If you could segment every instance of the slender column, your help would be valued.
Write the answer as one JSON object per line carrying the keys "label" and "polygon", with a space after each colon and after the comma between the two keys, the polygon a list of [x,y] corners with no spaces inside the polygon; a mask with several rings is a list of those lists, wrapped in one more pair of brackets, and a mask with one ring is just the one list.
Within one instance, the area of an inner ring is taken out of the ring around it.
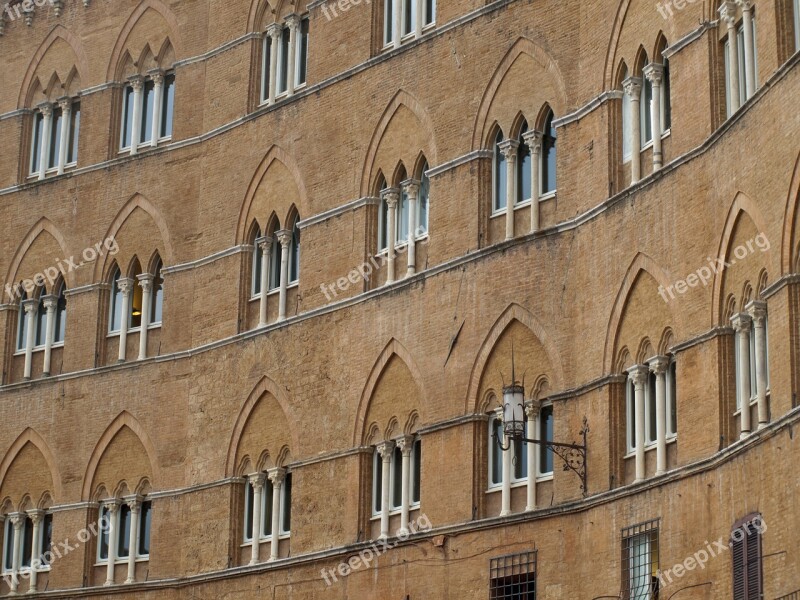
{"label": "slender column", "polygon": [[279,311],[278,322],[282,321],[286,319],[287,290],[288,284],[289,248],[292,238],[292,232],[289,230],[280,230],[276,232],[281,246],[280,278],[279,299]]}
{"label": "slender column", "polygon": [[743,28],[745,67],[745,75],[746,97],[748,100],[754,94],[756,85],[755,76],[755,52],[753,30],[753,5],[752,0],[735,0],[737,5],[741,8],[743,17]]}
{"label": "slender column", "polygon": [[139,350],[138,359],[141,360],[145,359],[147,355],[147,347],[148,329],[150,322],[152,295],[152,287],[154,276],[149,273],[144,273],[137,276],[139,284],[142,289],[142,310],[140,331],[139,344]]}
{"label": "slender column", "polygon": [[396,188],[387,188],[380,193],[387,205],[387,259],[388,259],[386,284],[395,282],[395,256],[396,234],[396,209],[399,198],[399,190]]}
{"label": "slender column", "polygon": [[765,427],[769,420],[768,406],[766,394],[767,374],[766,322],[767,310],[766,302],[754,300],[748,303],[746,308],[752,319],[755,341],[756,389],[758,412],[758,429]]}
{"label": "slender column", "polygon": [[387,539],[389,534],[390,491],[390,473],[391,463],[394,447],[394,443],[390,441],[385,441],[377,445],[377,449],[382,459],[381,501],[381,529],[380,538]]}
{"label": "slender column", "polygon": [[644,365],[636,365],[627,370],[634,384],[635,392],[634,400],[635,428],[635,482],[643,481],[645,477],[645,454],[644,450],[645,426],[645,387],[647,383],[648,375],[648,368]]}
{"label": "slender column", "polygon": [[401,490],[401,523],[398,535],[405,535],[409,533],[410,493],[411,457],[414,441],[413,436],[403,436],[397,442],[398,447],[400,448],[402,457]]}
{"label": "slender column", "polygon": [[511,445],[511,441],[505,433],[505,429],[503,426],[503,444],[508,450],[503,450],[502,463],[502,475],[501,500],[501,511],[499,516],[503,517],[511,514],[511,470],[513,454],[513,448]]}
{"label": "slender column", "polygon": [[53,105],[49,103],[43,103],[38,106],[43,116],[42,133],[42,137],[40,141],[40,155],[38,179],[44,180],[49,158],[49,149],[50,135],[52,123]]}
{"label": "slender column", "polygon": [[118,287],[122,294],[122,307],[121,311],[119,345],[118,362],[124,362],[126,359],[126,349],[128,329],[129,325],[131,294],[133,289],[134,281],[132,278],[120,278],[117,283]]}
{"label": "slender column", "polygon": [[739,313],[730,318],[736,334],[736,342],[738,346],[738,362],[736,369],[738,380],[738,387],[740,414],[740,439],[746,438],[751,431],[750,399],[751,395],[750,376],[750,343],[749,339],[752,324],[750,315],[746,313]]}
{"label": "slender column", "polygon": [[654,373],[656,377],[656,428],[657,432],[656,469],[656,475],[661,475],[667,470],[666,449],[666,373],[669,363],[669,359],[664,356],[656,356],[648,361],[650,371]]}
{"label": "slender column", "polygon": [[720,15],[720,19],[726,24],[728,41],[728,79],[729,87],[728,91],[731,114],[735,113],[740,107],[739,88],[739,71],[738,40],[736,26],[736,16],[737,10],[736,3],[732,0],[727,0],[722,2],[718,10]]}
{"label": "slender column", "polygon": [[531,153],[531,233],[538,231],[540,227],[540,209],[539,204],[540,186],[540,167],[542,143],[543,136],[542,132],[535,130],[528,130],[523,136],[525,143],[529,146]]}
{"label": "slender column", "polygon": [[631,139],[630,141],[631,151],[631,186],[640,180],[641,174],[641,142],[640,119],[640,111],[639,107],[642,83],[641,78],[629,76],[622,83],[624,91],[630,98],[630,120],[629,127]]}
{"label": "slender column", "polygon": [[298,14],[293,13],[286,16],[285,20],[289,28],[290,37],[289,38],[289,51],[287,69],[288,69],[287,78],[287,88],[289,96],[294,93],[295,85],[295,71],[296,49],[296,42],[297,34],[300,18]]}
{"label": "slender column", "polygon": [[423,23],[425,7],[425,0],[411,0],[415,3],[416,9],[416,17],[414,25],[415,29],[415,39],[419,38],[422,33]]}
{"label": "slender column", "polygon": [[34,329],[36,325],[36,317],[38,310],[38,300],[34,298],[23,300],[22,304],[25,312],[26,332],[25,360],[24,365],[24,380],[31,380],[32,362],[32,353],[34,345]]}
{"label": "slender column", "polygon": [[267,297],[269,285],[269,269],[271,256],[272,238],[267,236],[262,236],[255,241],[262,255],[260,276],[261,286],[259,308],[259,327],[263,327],[267,325]]}
{"label": "slender column", "polygon": [[153,111],[151,129],[151,147],[157,147],[160,134],[161,114],[164,78],[164,72],[159,69],[149,72],[154,83],[153,98]]}
{"label": "slender column", "polygon": [[277,61],[278,49],[280,41],[281,31],[281,25],[278,23],[271,23],[266,29],[266,33],[271,37],[269,64],[268,103],[271,104],[275,103],[277,79]]}
{"label": "slender column", "polygon": [[142,113],[142,97],[144,85],[144,78],[139,75],[131,77],[130,82],[134,91],[134,95],[133,100],[134,104],[132,121],[131,142],[131,146],[130,155],[138,154],[138,149],[140,142],[140,136]]}
{"label": "slender column", "polygon": [[57,174],[60,175],[64,173],[65,166],[67,159],[68,147],[70,128],[72,104],[71,98],[67,97],[63,97],[57,100],[62,112],[62,125],[60,133],[59,146],[59,157],[57,166],[58,168]]}
{"label": "slender column", "polygon": [[[528,464],[527,483],[527,494],[526,511],[531,511],[536,509],[536,484],[537,462],[536,449],[537,445],[528,443],[527,446],[527,460]],[[541,407],[539,401],[532,401],[525,408],[527,419],[527,437],[531,439],[538,439],[538,426],[539,412]]]}
{"label": "slender column", "polygon": [[653,170],[655,171],[661,168],[663,163],[662,140],[661,105],[661,88],[663,77],[663,65],[659,63],[649,63],[643,70],[645,76],[652,83],[652,96],[650,109],[651,123],[651,127],[653,138]]}
{"label": "slender column", "polygon": [[14,542],[12,554],[12,567],[11,580],[9,583],[11,594],[16,594],[18,589],[19,579],[19,575],[21,567],[21,557],[22,531],[26,516],[24,513],[18,512],[9,514],[14,530]]}
{"label": "slender column", "polygon": [[105,586],[109,586],[114,584],[114,570],[116,561],[117,543],[117,529],[118,525],[117,518],[120,506],[118,501],[115,500],[106,505],[108,510],[107,517],[109,519],[108,534],[108,555],[107,572]]}
{"label": "slender column", "polygon": [[136,558],[138,547],[139,521],[142,499],[138,495],[127,502],[131,512],[129,535],[129,541],[128,568],[126,584],[131,584],[135,582],[135,572]]}
{"label": "slender column", "polygon": [[286,472],[284,468],[275,468],[268,471],[268,476],[273,486],[272,519],[272,529],[270,555],[269,562],[277,560],[279,552],[280,514],[280,505],[282,484],[284,480]]}
{"label": "slender column", "polygon": [[[259,557],[260,541],[262,526],[261,520],[262,514],[262,497],[265,480],[265,473],[255,473],[248,477],[249,484],[253,486],[253,497],[252,534],[251,555],[250,564],[253,565],[259,563]],[[268,518],[272,518],[271,514]]]}
{"label": "slender column", "polygon": [[499,149],[502,152],[506,162],[506,177],[507,181],[506,190],[507,194],[506,205],[506,241],[514,238],[514,206],[516,198],[516,168],[517,152],[519,141],[511,139],[506,139],[499,144]]}
{"label": "slender column", "polygon": [[43,376],[49,376],[51,369],[51,360],[52,346],[54,341],[55,325],[55,313],[58,302],[58,296],[52,295],[47,295],[42,298],[44,306],[46,310],[46,323],[45,346],[43,372]]}
{"label": "slender column", "polygon": [[419,187],[420,183],[412,178],[402,182],[403,190],[407,196],[409,204],[408,219],[407,258],[407,268],[406,277],[414,275],[416,268],[415,241],[416,237],[416,215]]}
{"label": "slender column", "polygon": [[41,566],[41,557],[40,534],[41,524],[45,514],[43,510],[36,509],[26,512],[33,524],[32,539],[32,545],[31,568],[28,593],[36,593],[38,585],[38,571]]}
{"label": "slender column", "polygon": [[394,25],[393,28],[393,44],[394,48],[399,48],[401,41],[401,25],[402,17],[401,4],[404,0],[392,0],[392,16]]}

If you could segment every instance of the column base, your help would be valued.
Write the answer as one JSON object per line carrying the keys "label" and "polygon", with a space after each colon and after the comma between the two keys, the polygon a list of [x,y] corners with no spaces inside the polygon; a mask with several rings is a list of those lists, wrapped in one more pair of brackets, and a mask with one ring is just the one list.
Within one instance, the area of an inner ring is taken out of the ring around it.
{"label": "column base", "polygon": [[410,535],[410,532],[408,528],[400,528],[397,533],[398,537],[402,536],[406,536]]}
{"label": "column base", "polygon": [[760,430],[764,428],[768,425],[768,422],[760,422],[758,425],[758,430]]}
{"label": "column base", "polygon": [[127,362],[126,361],[126,359],[125,359],[119,358],[121,359],[118,359],[117,363],[119,364]]}
{"label": "column base", "polygon": [[50,376],[50,372],[43,372],[42,375],[44,377],[48,377]]}
{"label": "column base", "polygon": [[746,439],[750,434],[752,432],[748,431],[742,431],[740,434],[740,435],[739,439],[742,440]]}
{"label": "column base", "polygon": [[536,506],[535,505],[533,506],[526,506],[525,510],[526,512],[530,512],[536,510]]}
{"label": "column base", "polygon": [[655,476],[659,476],[663,475],[666,471],[664,470],[658,470],[655,472]]}
{"label": "column base", "polygon": [[102,585],[105,587],[114,585],[114,582],[112,581],[107,581]]}
{"label": "column base", "polygon": [[501,511],[499,515],[500,517],[504,517],[508,516],[512,514],[510,510],[501,510]]}
{"label": "column base", "polygon": [[31,381],[32,378],[29,376],[24,376],[23,379],[23,381]]}
{"label": "column base", "polygon": [[135,580],[133,579],[126,579],[125,582],[125,584],[131,584],[135,583]]}
{"label": "column base", "polygon": [[414,275],[415,275],[416,271],[415,268],[409,268],[406,273],[406,277],[410,277]]}

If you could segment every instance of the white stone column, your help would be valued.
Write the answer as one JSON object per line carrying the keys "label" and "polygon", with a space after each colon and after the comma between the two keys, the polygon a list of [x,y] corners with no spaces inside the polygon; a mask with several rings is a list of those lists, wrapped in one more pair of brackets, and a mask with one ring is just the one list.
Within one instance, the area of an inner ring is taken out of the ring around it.
{"label": "white stone column", "polygon": [[147,349],[148,329],[150,322],[152,295],[152,288],[154,275],[148,273],[144,273],[137,276],[139,284],[142,289],[142,310],[140,331],[139,344],[139,350],[138,359],[141,360],[145,359],[147,355]]}
{"label": "white stone column", "polygon": [[281,488],[285,477],[286,471],[282,468],[273,468],[268,471],[268,476],[273,486],[272,519],[272,529],[270,555],[269,562],[276,561],[279,555],[280,513]]}
{"label": "white stone column", "polygon": [[9,583],[11,594],[16,594],[18,590],[19,580],[19,575],[21,567],[21,559],[22,531],[26,517],[25,513],[17,512],[9,514],[14,530],[14,543],[12,553],[12,566],[11,579]]}
{"label": "white stone column", "polygon": [[403,436],[397,442],[398,447],[400,448],[402,457],[401,488],[401,524],[397,535],[405,535],[409,533],[410,495],[411,479],[411,455],[414,443],[414,436]]}
{"label": "white stone column", "polygon": [[663,163],[662,138],[661,107],[661,88],[663,77],[663,65],[658,63],[651,63],[644,67],[643,72],[646,78],[651,82],[652,88],[652,96],[650,109],[651,123],[651,128],[653,139],[653,171],[660,169]]}
{"label": "white stone column", "polygon": [[738,39],[736,25],[737,8],[736,3],[732,0],[727,0],[722,2],[718,10],[721,21],[727,26],[728,50],[728,81],[729,87],[728,91],[731,114],[735,113],[740,107],[739,88],[739,72]]}
{"label": "white stone column", "polygon": [[755,42],[753,34],[753,4],[752,0],[735,0],[737,5],[741,8],[743,17],[743,28],[745,67],[745,76],[746,98],[749,99],[754,94],[756,85],[755,60]]}
{"label": "white stone column", "polygon": [[59,146],[59,156],[57,166],[58,169],[57,174],[59,175],[63,174],[67,160],[72,106],[72,100],[68,97],[63,97],[57,100],[62,112],[62,125],[60,133]]}
{"label": "white stone column", "polygon": [[[253,486],[252,531],[251,558],[249,564],[254,565],[259,562],[259,557],[260,541],[262,526],[261,520],[262,502],[262,497],[265,480],[265,473],[256,473],[248,476],[248,484]],[[272,518],[271,514],[268,518]]]}
{"label": "white stone column", "polygon": [[136,496],[127,502],[131,514],[129,534],[129,541],[128,566],[126,584],[131,584],[135,582],[135,575],[136,557],[138,548],[139,520],[142,501],[141,497]]}
{"label": "white stone column", "polygon": [[414,275],[416,271],[416,255],[415,251],[416,229],[416,219],[417,205],[420,182],[412,178],[402,182],[403,190],[407,196],[409,204],[408,217],[407,256],[407,268],[406,277]]}
{"label": "white stone column", "polygon": [[122,294],[122,307],[121,311],[119,345],[118,362],[124,362],[126,359],[126,350],[128,330],[128,325],[131,309],[131,298],[134,282],[133,278],[121,278],[117,281],[117,285]]}
{"label": "white stone column", "polygon": [[49,376],[51,369],[51,362],[52,346],[54,341],[55,327],[55,315],[58,302],[58,296],[54,295],[47,295],[42,297],[43,302],[46,313],[46,322],[45,343],[43,373],[44,376]]}
{"label": "white stone column", "polygon": [[278,48],[280,43],[281,31],[282,29],[280,23],[271,23],[266,29],[266,33],[270,36],[271,40],[270,50],[269,65],[268,100],[269,105],[274,104],[276,96],[277,74],[277,62]]}
{"label": "white stone column", "polygon": [[23,301],[22,303],[25,314],[24,318],[26,325],[26,337],[24,369],[24,380],[31,380],[32,364],[32,353],[35,340],[34,338],[35,334],[34,329],[36,325],[38,309],[38,299],[32,298]]}
{"label": "white stone column", "polygon": [[261,269],[260,274],[261,286],[259,306],[259,327],[263,327],[267,325],[267,296],[269,288],[269,271],[271,256],[272,238],[267,236],[262,236],[256,240],[256,244],[261,253]]}
{"label": "white stone column", "polygon": [[396,188],[388,188],[381,191],[382,200],[386,202],[387,208],[387,276],[386,283],[389,284],[395,281],[395,260],[396,230],[396,210],[399,197],[399,190]]}
{"label": "white stone column", "polygon": [[281,247],[280,278],[279,299],[279,311],[278,322],[282,321],[286,319],[287,290],[288,284],[289,252],[292,236],[292,231],[288,230],[278,230],[276,234],[280,243]]}
{"label": "white stone column", "polygon": [[637,183],[641,177],[641,141],[640,118],[640,109],[639,107],[642,83],[641,78],[629,76],[622,82],[624,93],[628,95],[630,100],[630,118],[629,129],[631,138],[630,142],[631,152],[631,185]]}
{"label": "white stone column", "polygon": [[543,135],[542,132],[535,130],[529,130],[523,134],[523,139],[530,149],[531,157],[531,233],[538,231],[540,227],[540,213],[539,200],[541,183],[540,182],[540,166]]}
{"label": "white stone column", "polygon": [[109,586],[114,584],[114,570],[116,561],[117,543],[117,534],[118,522],[117,517],[120,507],[119,502],[115,500],[106,505],[107,509],[108,527],[108,555],[107,572],[105,586]]}
{"label": "white stone column", "polygon": [[381,500],[381,527],[380,538],[384,539],[388,538],[389,532],[389,517],[391,497],[390,496],[390,473],[392,457],[395,444],[390,441],[385,441],[377,445],[377,449],[382,461]]}
{"label": "white stone column", "polygon": [[425,8],[425,0],[412,0],[416,6],[416,17],[414,25],[415,39],[421,38],[422,32],[423,24]]}
{"label": "white stone column", "polygon": [[158,69],[150,72],[154,84],[153,95],[153,110],[151,128],[151,147],[157,147],[160,134],[161,116],[163,92],[163,88],[165,76],[162,70]]}
{"label": "white stone column", "polygon": [[[527,476],[527,494],[526,511],[531,511],[536,509],[536,481],[537,467],[536,444],[529,443],[526,445],[528,469]],[[539,439],[539,414],[541,407],[540,402],[531,400],[525,407],[527,419],[527,438],[532,439]]]}
{"label": "white stone column", "polygon": [[297,34],[300,18],[298,14],[293,13],[286,16],[285,20],[289,28],[289,51],[287,67],[288,71],[287,76],[287,87],[288,95],[293,95],[295,87],[295,80],[296,42]]}
{"label": "white stone column", "polygon": [[131,145],[130,154],[134,155],[138,153],[138,149],[140,142],[142,111],[142,97],[144,85],[144,78],[139,75],[131,77],[130,82],[134,90],[133,101],[134,103],[132,121],[131,140]]}
{"label": "white stone column", "polygon": [[665,356],[657,356],[650,359],[648,363],[651,372],[655,374],[656,380],[656,429],[657,433],[656,466],[656,475],[661,475],[667,470],[666,442],[666,373],[669,363],[669,359]]}
{"label": "white stone column", "polygon": [[736,334],[736,342],[738,346],[738,363],[736,367],[740,410],[740,439],[746,438],[751,431],[750,399],[751,395],[750,376],[750,344],[749,337],[751,333],[751,317],[746,313],[739,313],[730,318]]}
{"label": "white stone column", "polygon": [[41,129],[42,137],[40,141],[40,155],[38,179],[44,180],[49,158],[49,148],[53,111],[53,105],[49,103],[41,103],[38,107],[43,116],[42,131]]}
{"label": "white stone column", "polygon": [[511,472],[513,453],[513,446],[511,440],[505,433],[505,428],[503,423],[503,444],[507,449],[502,451],[502,478],[503,476],[501,491],[501,511],[499,516],[503,517],[511,514]]}
{"label": "white stone column", "polygon": [[394,25],[393,28],[393,48],[400,48],[401,40],[402,11],[401,9],[403,0],[392,0],[392,17]]}
{"label": "white stone column", "polygon": [[28,593],[36,593],[38,586],[38,572],[41,565],[41,553],[42,553],[40,536],[41,526],[45,513],[43,510],[37,509],[27,511],[28,518],[29,516],[33,524],[32,539],[32,545],[31,568]]}
{"label": "white stone column", "polygon": [[645,453],[644,449],[645,443],[645,393],[648,376],[648,368],[644,365],[636,365],[627,370],[633,382],[635,391],[634,400],[635,452],[635,482],[643,481],[645,477]]}
{"label": "white stone column", "polygon": [[766,302],[755,300],[748,303],[746,309],[751,317],[753,325],[753,334],[755,338],[756,392],[758,411],[758,429],[765,427],[769,420],[769,414],[766,394],[767,378],[767,346],[766,327],[767,307]]}
{"label": "white stone column", "polygon": [[506,202],[506,232],[505,239],[509,240],[514,238],[514,207],[516,199],[516,171],[517,151],[519,144],[518,140],[511,139],[507,139],[500,142],[499,147],[506,161],[506,180],[507,178],[506,193],[507,197]]}

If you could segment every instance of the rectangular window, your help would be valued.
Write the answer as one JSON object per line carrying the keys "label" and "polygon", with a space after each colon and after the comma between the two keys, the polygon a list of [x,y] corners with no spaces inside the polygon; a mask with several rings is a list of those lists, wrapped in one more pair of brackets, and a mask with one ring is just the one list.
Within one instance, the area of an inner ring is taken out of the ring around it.
{"label": "rectangular window", "polygon": [[7,514],[6,516],[4,526],[4,538],[5,542],[4,546],[3,569],[6,572],[12,571],[13,567],[13,551],[15,542],[14,540],[15,530],[11,519]]}
{"label": "rectangular window", "polygon": [[133,110],[134,112],[134,90],[132,84],[125,87],[123,94],[123,106],[121,124],[120,147],[121,151],[130,147],[132,142]]}
{"label": "rectangular window", "polygon": [[24,521],[23,528],[22,537],[21,560],[20,560],[22,568],[30,568],[32,559],[33,547],[33,523],[30,517],[26,517]]}
{"label": "rectangular window", "polygon": [[489,422],[489,437],[488,441],[489,469],[489,486],[494,486],[502,483],[502,450],[499,444],[503,442],[503,437],[502,422],[500,418],[490,417]]}
{"label": "rectangular window", "polygon": [[497,143],[495,147],[494,182],[494,211],[499,211],[506,208],[507,198],[507,171],[505,158]]}
{"label": "rectangular window", "polygon": [[392,43],[394,35],[393,36],[394,19],[393,15],[394,9],[394,2],[399,0],[384,0],[384,46],[388,46]]}
{"label": "rectangular window", "polygon": [[529,146],[522,140],[518,148],[517,167],[517,194],[516,203],[519,204],[531,200],[532,196],[532,187],[531,176],[532,178],[531,164],[532,158]]}
{"label": "rectangular window", "polygon": [[643,148],[652,141],[651,103],[653,91],[652,84],[647,77],[642,77],[642,83],[640,105],[640,118],[641,144]]}
{"label": "rectangular window", "polygon": [[41,526],[40,535],[40,558],[43,566],[48,566],[49,564],[45,559],[50,555],[52,544],[52,514],[46,513]]}
{"label": "rectangular window", "polygon": [[423,26],[426,26],[435,23],[436,4],[436,0],[424,0],[424,6],[425,10]]}
{"label": "rectangular window", "polygon": [[261,270],[263,255],[262,251],[258,243],[254,243],[254,247],[252,259],[252,277],[251,290],[252,288],[251,296],[255,297],[261,294]]}
{"label": "rectangular window", "polygon": [[749,359],[750,391],[751,395],[750,400],[752,402],[756,401],[757,395],[756,368],[756,357],[755,334],[754,327],[751,327],[749,338],[750,348]]}
{"label": "rectangular window", "polygon": [[262,103],[267,101],[269,97],[270,66],[272,43],[272,37],[268,34],[263,35],[262,56],[262,61],[261,98]]}
{"label": "rectangular window", "polygon": [[414,443],[411,456],[412,468],[411,495],[411,505],[419,505],[421,496],[421,440],[417,439]]}
{"label": "rectangular window", "polygon": [[760,516],[756,515],[745,520],[732,531],[730,543],[733,565],[733,600],[761,600],[763,587],[761,539],[761,533],[763,526]]}
{"label": "rectangular window", "polygon": [[306,83],[308,47],[309,21],[308,17],[303,17],[300,21],[296,43],[297,45],[295,53],[296,56],[295,75],[296,86]]}
{"label": "rectangular window", "polygon": [[106,506],[101,506],[99,510],[99,521],[98,519],[99,530],[97,546],[97,556],[98,562],[108,560],[109,540],[110,513]]}
{"label": "rectangular window", "polygon": [[656,407],[656,376],[653,372],[649,372],[648,376],[646,392],[645,412],[646,436],[646,443],[651,444],[657,442]]}
{"label": "rectangular window", "polygon": [[391,471],[391,509],[399,509],[402,505],[402,453],[399,447],[395,446],[392,456]]}
{"label": "rectangular window", "polygon": [[146,80],[142,92],[142,107],[140,131],[139,141],[144,144],[151,142],[152,138],[152,131],[154,111],[155,93],[154,89],[155,85],[152,80]]}
{"label": "rectangular window", "polygon": [[[540,411],[539,422],[540,431],[538,439],[551,442],[554,440],[554,428],[553,405],[542,406]],[[548,475],[553,473],[554,454],[551,448],[540,446],[539,475]]]}
{"label": "rectangular window", "polygon": [[396,209],[396,242],[399,245],[407,241],[408,236],[409,214],[409,202],[407,193],[405,191],[401,191]]}
{"label": "rectangular window", "polygon": [[150,501],[144,501],[141,505],[139,521],[139,525],[137,555],[141,557],[149,556],[150,550],[152,511],[152,506]]}
{"label": "rectangular window", "polygon": [[[513,468],[512,477],[512,482],[525,481],[528,475],[527,450],[527,443],[520,440],[514,440],[512,443],[512,464]],[[527,421],[524,421],[524,430],[523,437],[528,438]]]}
{"label": "rectangular window", "polygon": [[40,299],[35,317],[34,346],[39,347],[44,346],[46,334],[46,310],[44,307],[44,303]]}
{"label": "rectangular window", "polygon": [[79,101],[72,104],[70,131],[68,146],[67,164],[76,164],[78,159],[78,151],[80,124],[81,105]]}
{"label": "rectangular window", "polygon": [[676,366],[676,362],[673,357],[670,363],[666,374],[667,402],[667,420],[666,427],[667,437],[673,437],[677,435],[677,394],[676,383],[677,379]]}
{"label": "rectangular window", "polygon": [[174,99],[175,85],[175,75],[171,73],[166,75],[165,74],[162,95],[161,120],[159,131],[160,138],[169,138],[172,136],[173,128]]}
{"label": "rectangular window", "polygon": [[373,514],[376,515],[381,513],[382,509],[382,483],[383,463],[382,458],[376,447],[373,456],[373,484],[372,488],[373,508]]}
{"label": "rectangular window", "polygon": [[537,555],[536,550],[490,559],[490,600],[536,600],[536,579]]}
{"label": "rectangular window", "polygon": [[622,584],[623,590],[622,599],[627,600],[658,600],[659,548],[658,529],[659,519],[622,529]]}
{"label": "rectangular window", "polygon": [[280,43],[278,55],[277,92],[279,94],[287,92],[288,87],[289,51],[290,33],[288,27],[284,27],[281,32]]}
{"label": "rectangular window", "polygon": [[630,122],[631,118],[631,103],[629,94],[623,92],[622,101],[622,156],[623,162],[626,162],[630,160],[632,154],[631,147],[631,136],[632,134]]}
{"label": "rectangular window", "polygon": [[417,224],[417,228],[416,232],[417,236],[422,236],[428,233],[429,227],[429,198],[430,180],[427,176],[423,174],[420,185],[418,201]]}
{"label": "rectangular window", "polygon": [[60,107],[53,108],[51,123],[47,167],[49,169],[53,169],[58,167],[60,152],[61,129],[64,125],[63,120],[63,113]]}
{"label": "rectangular window", "polygon": [[271,291],[280,287],[280,269],[282,246],[278,240],[277,235],[273,235],[272,249],[271,249],[269,269],[269,285],[268,289]]}
{"label": "rectangular window", "polygon": [[272,534],[272,518],[273,496],[273,485],[270,479],[267,477],[264,484],[264,490],[262,494],[262,500],[260,508],[262,516],[262,537],[270,537]]}
{"label": "rectangular window", "polygon": [[403,36],[414,32],[416,20],[416,10],[417,0],[402,0],[402,20],[403,26],[401,31]]}
{"label": "rectangular window", "polygon": [[629,377],[626,383],[626,429],[627,453],[632,453],[636,448],[635,425],[635,386],[632,379]]}
{"label": "rectangular window", "polygon": [[378,241],[378,251],[380,252],[384,250],[388,247],[388,206],[385,199],[381,197],[379,208]]}
{"label": "rectangular window", "polygon": [[31,149],[30,174],[38,173],[40,164],[41,148],[41,142],[44,117],[41,111],[37,111],[33,117],[33,126],[31,140]]}
{"label": "rectangular window", "polygon": [[117,523],[117,558],[128,558],[130,550],[130,532],[131,514],[130,507],[126,504],[121,504],[118,510]]}
{"label": "rectangular window", "polygon": [[289,534],[291,530],[291,508],[292,486],[292,473],[286,473],[281,489],[281,513],[280,517],[281,527],[281,534]]}

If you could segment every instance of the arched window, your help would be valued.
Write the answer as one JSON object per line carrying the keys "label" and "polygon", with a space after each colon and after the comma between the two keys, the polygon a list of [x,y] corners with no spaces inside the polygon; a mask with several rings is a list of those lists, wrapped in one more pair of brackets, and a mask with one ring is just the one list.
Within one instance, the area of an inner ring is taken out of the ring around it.
{"label": "arched window", "polygon": [[262,236],[260,228],[256,228],[251,237],[251,242],[253,245],[251,282],[251,296],[253,297],[260,296],[261,290],[262,251],[257,241]]}
{"label": "arched window", "polygon": [[300,239],[299,216],[295,216],[294,223],[292,229],[292,237],[289,249],[289,282],[292,283],[299,281],[300,255]]}
{"label": "arched window", "polygon": [[506,163],[505,158],[500,148],[500,145],[504,138],[502,130],[498,129],[495,139],[494,147],[493,184],[494,197],[493,208],[494,211],[500,211],[506,207],[507,197]]}
{"label": "arched window", "polygon": [[430,181],[426,172],[428,168],[428,163],[424,162],[421,170],[420,183],[417,212],[417,224],[416,237],[427,235],[429,226],[429,195]]}
{"label": "arched window", "polygon": [[153,276],[150,311],[150,324],[157,324],[162,322],[163,302],[163,278],[161,272],[163,265],[160,256],[156,261],[153,271]]}
{"label": "arched window", "polygon": [[532,196],[531,179],[532,170],[531,169],[531,151],[523,136],[528,130],[528,124],[523,122],[518,139],[519,143],[518,149],[517,168],[517,194],[516,203],[519,204],[530,200]]}
{"label": "arched window", "polygon": [[554,115],[552,111],[548,109],[548,111],[543,122],[543,128],[542,151],[541,158],[542,162],[540,170],[541,174],[541,188],[540,192],[542,196],[556,191],[556,130],[553,125]]}
{"label": "arched window", "polygon": [[109,323],[109,332],[113,332],[120,331],[122,321],[123,295],[119,285],[119,281],[121,274],[120,268],[116,266],[111,276],[111,293],[110,300]]}
{"label": "arched window", "polygon": [[63,343],[65,339],[66,323],[66,313],[67,303],[65,294],[66,286],[62,280],[57,288],[56,294],[57,296],[57,303],[55,311],[54,343]]}

